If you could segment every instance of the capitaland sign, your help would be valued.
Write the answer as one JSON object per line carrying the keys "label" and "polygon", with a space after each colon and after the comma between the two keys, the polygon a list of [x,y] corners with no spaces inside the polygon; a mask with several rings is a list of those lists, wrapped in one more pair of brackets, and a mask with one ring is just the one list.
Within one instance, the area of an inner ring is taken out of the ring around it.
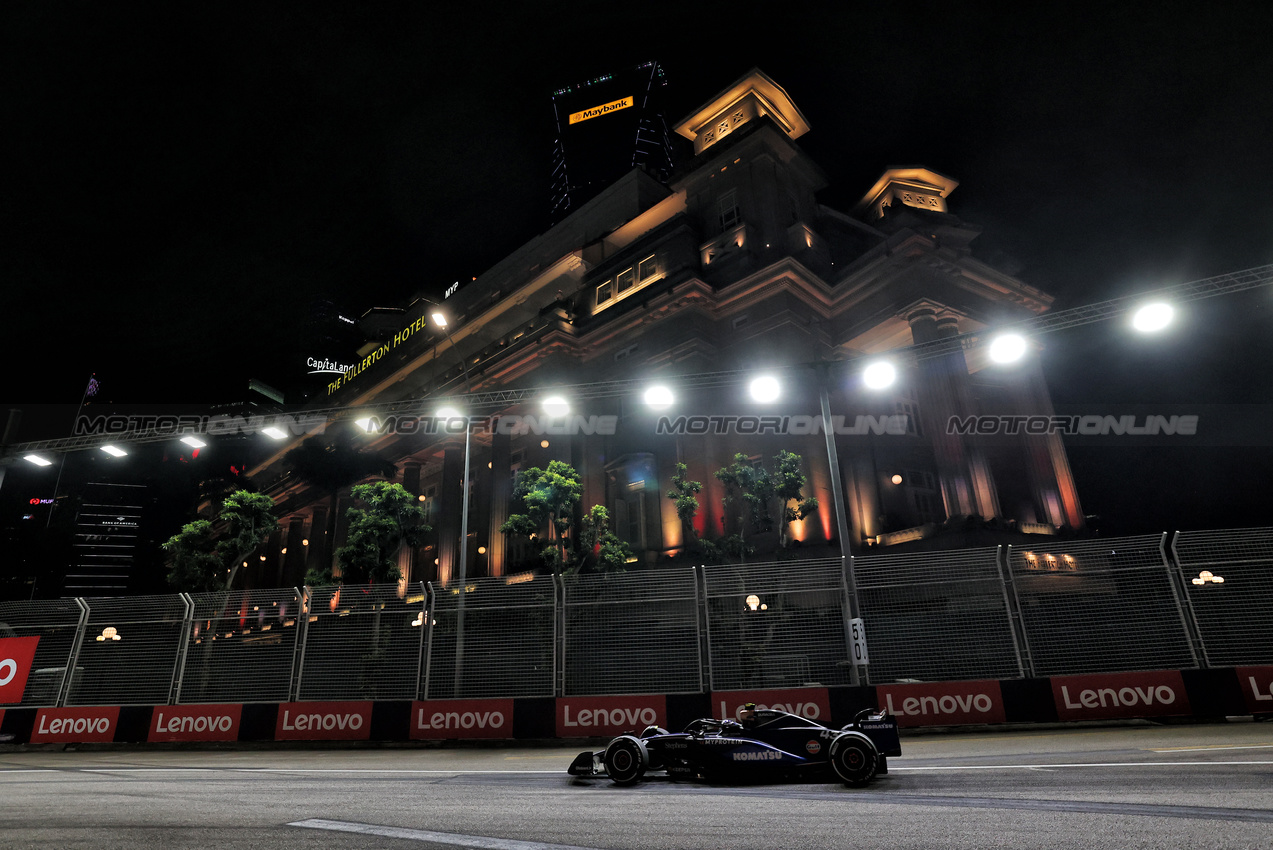
{"label": "capitaland sign", "polygon": [[331,360],[308,357],[305,364],[310,368],[309,374],[335,374],[339,375],[351,368],[351,364],[342,364]]}
{"label": "capitaland sign", "polygon": [[30,743],[108,743],[114,740],[120,710],[118,706],[106,707],[41,708],[37,713],[30,739]]}
{"label": "capitaland sign", "polygon": [[634,106],[634,99],[631,95],[609,103],[572,113],[569,117],[569,125],[578,123]]}
{"label": "capitaland sign", "polygon": [[582,737],[615,735],[631,731],[639,732],[650,725],[666,726],[666,700],[663,695],[635,696],[593,697],[570,697],[557,699],[556,722],[557,737]]}
{"label": "capitaland sign", "polygon": [[242,706],[238,704],[200,704],[187,706],[161,706],[154,709],[147,740],[151,742],[231,742],[238,741]]}
{"label": "capitaland sign", "polygon": [[351,702],[298,702],[284,703],[279,706],[275,732],[275,740],[370,740],[372,705],[370,701]]}
{"label": "capitaland sign", "polygon": [[1078,720],[1138,718],[1146,717],[1186,715],[1192,712],[1179,670],[1053,677],[1051,682],[1058,718],[1063,721]]}
{"label": "capitaland sign", "polygon": [[412,707],[412,721],[409,731],[409,737],[414,740],[447,739],[504,739],[513,737],[513,720],[514,704],[512,699],[488,699],[484,700],[459,700],[415,701]]}
{"label": "capitaland sign", "polygon": [[1002,693],[998,682],[990,679],[958,682],[886,685],[876,685],[877,701],[880,707],[895,715],[900,726],[958,725],[1005,722]]}
{"label": "capitaland sign", "polygon": [[0,638],[0,704],[16,704],[21,703],[39,640],[39,636],[24,637]]}
{"label": "capitaland sign", "polygon": [[711,703],[718,718],[725,719],[735,718],[739,707],[747,703],[755,703],[758,709],[772,709],[782,711],[824,724],[830,722],[830,705],[828,688],[814,688],[734,691],[712,692]]}

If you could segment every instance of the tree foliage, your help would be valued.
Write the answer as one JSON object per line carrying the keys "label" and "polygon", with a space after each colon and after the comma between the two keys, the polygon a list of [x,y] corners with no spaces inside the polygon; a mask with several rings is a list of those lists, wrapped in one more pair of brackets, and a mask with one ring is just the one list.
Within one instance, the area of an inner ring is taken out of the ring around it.
{"label": "tree foliage", "polygon": [[702,482],[689,480],[687,464],[677,462],[676,471],[671,480],[673,486],[666,494],[668,499],[673,501],[677,515],[682,524],[684,539],[688,548],[697,539],[694,523],[700,504],[696,495],[702,491]]}
{"label": "tree foliage", "polygon": [[579,529],[574,529],[574,511],[582,496],[582,488],[577,471],[570,464],[553,460],[546,469],[530,468],[519,473],[513,495],[521,507],[520,511],[512,514],[499,530],[505,534],[521,536],[533,540],[544,526],[548,527],[552,543],[542,548],[542,556],[555,572],[569,573],[594,569],[600,571],[622,571],[632,554],[628,546],[609,529],[609,512],[602,506],[593,506],[581,519]]}
{"label": "tree foliage", "polygon": [[260,546],[278,526],[273,499],[264,494],[240,490],[230,494],[222,503],[215,520],[200,519],[187,524],[175,535],[163,544],[170,570],[168,580],[173,587],[186,592],[204,592],[231,587],[241,561]]}
{"label": "tree foliage", "polygon": [[[400,484],[379,481],[354,486],[350,494],[359,503],[346,512],[349,522],[345,545],[336,552],[346,583],[394,581],[399,577],[398,554],[401,545],[420,546],[431,527],[425,523],[425,514],[416,496]],[[330,581],[330,573],[324,577]]]}
{"label": "tree foliage", "polygon": [[755,533],[771,531],[775,525],[774,503],[776,502],[780,519],[780,544],[785,548],[788,544],[790,523],[804,518],[818,508],[817,498],[802,496],[807,477],[800,470],[801,456],[781,449],[773,458],[773,472],[769,472],[761,464],[754,464],[745,454],[737,453],[732,464],[717,471],[714,476],[727,488],[723,503],[727,519],[734,519],[736,533],[724,541],[742,557],[750,550],[745,540],[748,529]]}

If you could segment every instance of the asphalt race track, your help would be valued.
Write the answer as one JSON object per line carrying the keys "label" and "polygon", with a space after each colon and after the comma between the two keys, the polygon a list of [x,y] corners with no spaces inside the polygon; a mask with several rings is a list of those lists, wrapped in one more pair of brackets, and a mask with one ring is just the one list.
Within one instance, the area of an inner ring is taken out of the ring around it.
{"label": "asphalt race track", "polygon": [[0,848],[343,848],[481,848],[523,850],[558,848],[801,848],[1198,848],[1273,848],[1273,724],[1238,722],[1210,725],[1117,727],[912,735],[903,737],[904,758],[891,760],[890,773],[867,789],[787,784],[716,787],[654,779],[625,790],[603,780],[573,780],[564,770],[580,746],[351,749],[0,751]]}

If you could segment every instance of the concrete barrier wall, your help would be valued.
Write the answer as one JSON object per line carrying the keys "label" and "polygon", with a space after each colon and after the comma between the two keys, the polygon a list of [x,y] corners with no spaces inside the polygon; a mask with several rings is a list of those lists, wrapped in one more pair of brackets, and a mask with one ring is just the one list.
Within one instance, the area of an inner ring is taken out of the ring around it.
{"label": "concrete barrier wall", "polygon": [[983,680],[848,687],[821,687],[660,695],[651,694],[469,700],[310,702],[141,706],[86,706],[0,709],[0,735],[11,744],[144,743],[302,741],[525,740],[604,738],[654,725],[677,731],[696,718],[730,716],[745,702],[786,710],[834,728],[846,724],[863,708],[885,708],[894,714],[903,728],[1175,718],[1210,719],[1243,715],[1273,715],[1273,666],[1233,668],[1139,671],[1027,679]]}

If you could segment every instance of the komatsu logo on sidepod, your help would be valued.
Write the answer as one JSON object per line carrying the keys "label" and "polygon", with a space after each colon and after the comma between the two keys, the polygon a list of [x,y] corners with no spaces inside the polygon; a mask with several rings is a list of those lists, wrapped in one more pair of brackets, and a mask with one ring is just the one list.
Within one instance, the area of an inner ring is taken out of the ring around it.
{"label": "komatsu logo on sidepod", "polygon": [[782,756],[781,752],[769,750],[771,751],[749,752],[736,752],[732,754],[733,761],[768,761],[781,760]]}

